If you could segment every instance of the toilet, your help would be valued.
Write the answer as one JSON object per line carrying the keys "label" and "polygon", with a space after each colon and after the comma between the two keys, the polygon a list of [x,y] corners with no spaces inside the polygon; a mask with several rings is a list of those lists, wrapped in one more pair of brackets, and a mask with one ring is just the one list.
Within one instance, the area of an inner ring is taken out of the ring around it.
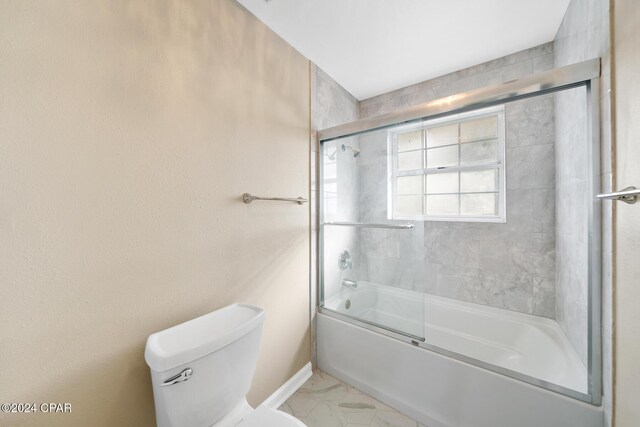
{"label": "toilet", "polygon": [[161,427],[299,427],[306,425],[289,414],[262,405],[254,410],[247,402],[246,398],[255,371],[265,313],[260,307],[244,304],[234,304],[149,336],[146,344],[145,359],[151,370],[157,425]]}

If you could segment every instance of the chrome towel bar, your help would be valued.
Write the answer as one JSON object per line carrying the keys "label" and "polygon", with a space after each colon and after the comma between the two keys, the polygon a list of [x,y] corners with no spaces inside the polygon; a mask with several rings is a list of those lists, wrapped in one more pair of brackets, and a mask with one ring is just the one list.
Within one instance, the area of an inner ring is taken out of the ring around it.
{"label": "chrome towel bar", "polygon": [[248,204],[255,200],[274,201],[278,201],[293,202],[301,205],[309,200],[301,197],[295,198],[277,198],[261,197],[255,196],[249,193],[245,193],[242,195],[242,199],[245,204]]}
{"label": "chrome towel bar", "polygon": [[333,226],[349,226],[361,228],[373,228],[396,229],[413,229],[415,225],[411,224],[398,224],[376,223],[369,223],[347,222],[326,222],[322,225]]}
{"label": "chrome towel bar", "polygon": [[602,199],[606,199],[622,201],[629,204],[633,204],[637,201],[637,197],[640,193],[640,190],[633,186],[624,188],[623,190],[617,192],[607,193],[597,195],[597,198]]}

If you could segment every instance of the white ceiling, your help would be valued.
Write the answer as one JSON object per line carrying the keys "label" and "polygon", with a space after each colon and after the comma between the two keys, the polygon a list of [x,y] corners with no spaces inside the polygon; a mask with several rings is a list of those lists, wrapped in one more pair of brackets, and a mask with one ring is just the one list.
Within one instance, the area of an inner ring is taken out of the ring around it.
{"label": "white ceiling", "polygon": [[237,0],[295,48],[325,71],[357,98],[361,100],[490,60],[553,40],[558,29],[570,0]]}

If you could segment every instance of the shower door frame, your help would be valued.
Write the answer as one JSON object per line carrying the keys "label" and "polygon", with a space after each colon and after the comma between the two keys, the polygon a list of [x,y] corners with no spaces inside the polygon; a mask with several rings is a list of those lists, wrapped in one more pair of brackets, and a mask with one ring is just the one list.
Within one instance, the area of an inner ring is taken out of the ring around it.
{"label": "shower door frame", "polygon": [[[318,264],[317,308],[319,312],[434,352],[502,374],[515,379],[595,405],[602,405],[602,342],[601,319],[602,259],[601,236],[602,224],[601,201],[595,197],[600,191],[601,148],[600,133],[600,88],[601,62],[600,57],[590,60],[536,74],[495,86],[473,90],[420,104],[400,111],[348,123],[317,131],[319,150],[317,159],[318,175]],[[527,375],[435,346],[415,336],[324,308],[324,209],[322,189],[323,175],[323,143],[363,133],[442,117],[580,87],[586,89],[588,160],[591,170],[588,177],[588,194],[592,195],[588,210],[588,255],[589,259],[588,280],[588,391],[583,393]]]}

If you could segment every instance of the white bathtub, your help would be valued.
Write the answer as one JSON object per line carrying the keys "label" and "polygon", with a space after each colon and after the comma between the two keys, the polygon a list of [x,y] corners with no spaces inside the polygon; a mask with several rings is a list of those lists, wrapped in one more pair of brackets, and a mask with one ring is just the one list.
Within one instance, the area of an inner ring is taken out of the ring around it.
{"label": "white bathtub", "polygon": [[[355,325],[335,318],[326,310],[318,315],[317,346],[319,368],[363,390],[431,427],[602,427],[604,422],[602,408],[481,368],[477,365],[525,378],[531,377],[581,393],[587,394],[587,370],[554,320],[363,282],[359,282],[357,289],[345,289],[325,302],[325,308],[337,313],[358,318],[425,339],[424,343],[416,341],[422,348]],[[472,363],[467,363],[442,354],[448,352]],[[437,353],[427,348],[445,349]]]}

